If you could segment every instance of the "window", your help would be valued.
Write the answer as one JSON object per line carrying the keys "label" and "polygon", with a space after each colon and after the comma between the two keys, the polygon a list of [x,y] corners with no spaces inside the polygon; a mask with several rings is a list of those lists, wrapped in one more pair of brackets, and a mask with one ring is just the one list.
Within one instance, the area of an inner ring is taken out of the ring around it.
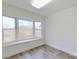
{"label": "window", "polygon": [[19,21],[19,34],[18,32],[19,39],[24,39],[33,38],[33,22],[32,21],[20,20]]}
{"label": "window", "polygon": [[41,31],[42,27],[42,23],[40,22],[35,22],[35,37],[37,38],[41,38],[42,34],[42,29]]}
{"label": "window", "polygon": [[[24,20],[13,18],[8,17],[4,16],[3,17],[3,43],[16,42],[14,41],[26,40],[24,39],[28,40],[26,39],[40,38],[42,37],[42,23],[40,22],[30,21]],[[16,19],[16,20],[15,21],[15,19]]]}
{"label": "window", "polygon": [[4,38],[3,42],[5,43],[10,42],[15,40],[15,19],[13,18],[11,18],[3,16],[3,40]]}

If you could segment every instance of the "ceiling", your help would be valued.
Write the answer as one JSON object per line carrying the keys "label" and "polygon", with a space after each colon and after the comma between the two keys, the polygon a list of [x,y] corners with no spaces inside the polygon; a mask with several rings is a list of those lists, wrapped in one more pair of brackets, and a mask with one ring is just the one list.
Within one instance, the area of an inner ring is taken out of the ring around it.
{"label": "ceiling", "polygon": [[33,0],[4,0],[2,1],[8,4],[12,4],[10,5],[16,6],[20,8],[22,8],[28,10],[32,12],[38,13],[38,14],[46,16],[50,14],[52,13],[50,12],[54,13],[52,12],[60,11],[60,10],[68,8],[76,5],[77,3],[77,1],[75,0],[52,0],[52,2],[51,2],[42,8],[38,9],[34,7],[31,5],[32,1]]}

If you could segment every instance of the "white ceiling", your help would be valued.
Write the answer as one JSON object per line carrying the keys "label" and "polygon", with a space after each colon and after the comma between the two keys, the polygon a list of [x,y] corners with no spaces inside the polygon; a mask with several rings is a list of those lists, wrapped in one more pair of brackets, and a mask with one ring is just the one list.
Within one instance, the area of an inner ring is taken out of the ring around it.
{"label": "white ceiling", "polygon": [[4,3],[5,1],[5,3],[13,5],[18,7],[21,8],[34,12],[42,15],[46,16],[50,14],[51,14],[52,11],[52,13],[63,9],[65,9],[71,7],[77,4],[77,1],[75,0],[52,0],[52,2],[51,2],[42,8],[41,9],[37,9],[35,8],[31,5],[32,1],[33,0],[3,0]]}

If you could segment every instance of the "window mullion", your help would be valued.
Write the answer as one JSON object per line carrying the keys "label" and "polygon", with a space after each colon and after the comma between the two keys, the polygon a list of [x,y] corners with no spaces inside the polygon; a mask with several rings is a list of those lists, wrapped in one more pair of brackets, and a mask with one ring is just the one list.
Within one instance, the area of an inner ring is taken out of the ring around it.
{"label": "window mullion", "polygon": [[33,21],[33,38],[35,38],[35,21]]}
{"label": "window mullion", "polygon": [[16,41],[18,41],[18,20],[19,19],[15,18],[15,30],[16,30],[15,34],[16,32],[15,37]]}

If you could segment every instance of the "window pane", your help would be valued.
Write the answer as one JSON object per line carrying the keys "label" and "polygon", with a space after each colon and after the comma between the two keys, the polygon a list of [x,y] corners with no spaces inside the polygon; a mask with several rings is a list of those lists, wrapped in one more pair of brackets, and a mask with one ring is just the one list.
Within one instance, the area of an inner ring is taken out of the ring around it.
{"label": "window pane", "polygon": [[15,29],[15,22],[14,18],[11,18],[3,16],[3,29]]}
{"label": "window pane", "polygon": [[40,22],[35,22],[35,37],[37,38],[41,38],[42,34],[42,29],[41,31],[42,27],[42,23]]}
{"label": "window pane", "polygon": [[33,22],[31,21],[19,20],[19,31],[18,36],[19,34],[19,39],[22,39],[33,38]]}
{"label": "window pane", "polygon": [[15,19],[13,18],[11,18],[3,16],[3,41],[4,43],[11,42],[15,40]]}
{"label": "window pane", "polygon": [[4,31],[4,35],[3,39],[5,39],[3,41],[4,43],[11,42],[15,40],[15,30],[2,30]]}

